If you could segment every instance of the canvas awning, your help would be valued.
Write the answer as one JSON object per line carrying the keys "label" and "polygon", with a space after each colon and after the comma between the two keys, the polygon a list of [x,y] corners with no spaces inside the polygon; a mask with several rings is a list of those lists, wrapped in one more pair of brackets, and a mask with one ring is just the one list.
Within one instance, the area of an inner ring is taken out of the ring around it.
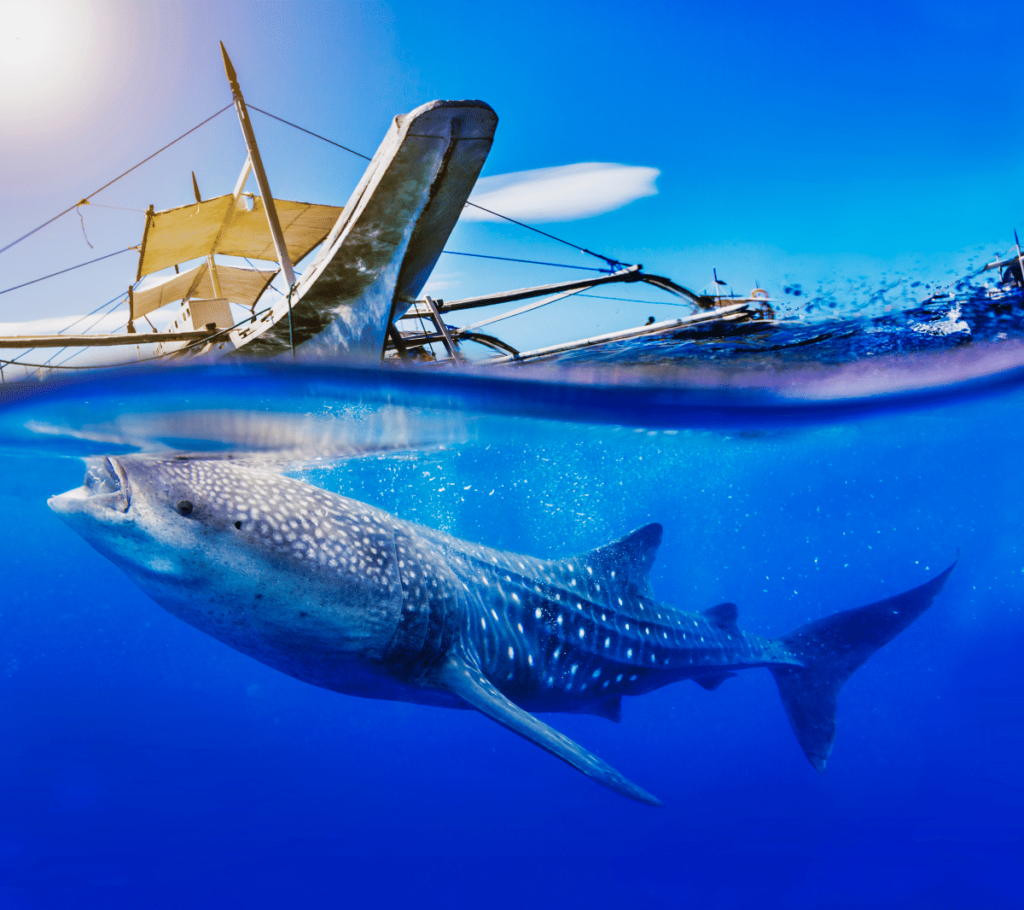
{"label": "canvas awning", "polygon": [[273,270],[262,270],[239,268],[222,265],[216,266],[220,295],[215,292],[207,261],[197,266],[144,289],[134,291],[132,295],[131,319],[139,318],[165,305],[182,299],[187,295],[193,298],[211,298],[219,296],[244,306],[251,307],[277,273]]}
{"label": "canvas awning", "polygon": [[[140,257],[137,280],[168,267],[211,254],[218,254],[277,261],[261,197],[240,197],[237,203],[233,195],[229,194],[193,204],[148,214]],[[275,205],[284,235],[286,248],[293,263],[300,261],[327,236],[343,211],[340,207],[274,199]],[[254,206],[250,212],[243,202],[244,198],[251,198]]]}

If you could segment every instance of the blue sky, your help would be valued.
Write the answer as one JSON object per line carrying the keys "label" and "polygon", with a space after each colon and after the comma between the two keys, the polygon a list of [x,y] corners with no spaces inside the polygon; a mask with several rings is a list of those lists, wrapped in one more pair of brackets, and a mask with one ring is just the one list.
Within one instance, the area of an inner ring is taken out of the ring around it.
{"label": "blue sky", "polygon": [[[1024,227],[1024,120],[1016,109],[1017,67],[1024,17],[1020,5],[923,2],[848,5],[785,3],[383,3],[78,3],[0,3],[9,30],[1,41],[0,246],[74,202],[230,101],[216,42],[228,45],[248,101],[369,154],[376,148],[392,116],[433,98],[479,98],[493,105],[501,120],[485,176],[592,161],[656,168],[658,193],[597,217],[544,225],[551,232],[699,288],[708,283],[713,266],[743,292],[757,280],[775,294],[794,279],[809,287],[838,275],[946,274],[1009,244],[1014,226]],[[231,112],[92,200],[134,210],[188,202],[193,169],[206,196],[230,191],[245,153]],[[0,257],[0,288],[139,242],[142,213],[94,207],[82,210],[90,250],[74,212]],[[343,204],[362,169],[362,162],[257,116],[255,123],[275,196]],[[42,285],[0,296],[0,321],[84,312],[121,292],[134,276],[134,255],[125,255]],[[429,291],[448,298],[560,278],[560,271],[443,257]],[[468,222],[456,228],[449,249],[588,265],[582,255],[509,226]],[[580,335],[589,314],[610,306],[627,325],[648,312],[591,299],[552,330]]]}

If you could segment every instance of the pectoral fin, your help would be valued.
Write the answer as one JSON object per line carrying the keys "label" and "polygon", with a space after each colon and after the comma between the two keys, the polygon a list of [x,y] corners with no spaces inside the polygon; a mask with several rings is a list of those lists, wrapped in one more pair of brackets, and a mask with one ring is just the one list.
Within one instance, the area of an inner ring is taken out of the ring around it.
{"label": "pectoral fin", "polygon": [[625,796],[650,805],[661,805],[660,801],[625,778],[621,774],[565,736],[545,724],[510,701],[487,680],[480,671],[460,656],[451,656],[438,672],[435,678],[437,684],[463,699],[468,704],[512,731],[533,742],[605,786]]}

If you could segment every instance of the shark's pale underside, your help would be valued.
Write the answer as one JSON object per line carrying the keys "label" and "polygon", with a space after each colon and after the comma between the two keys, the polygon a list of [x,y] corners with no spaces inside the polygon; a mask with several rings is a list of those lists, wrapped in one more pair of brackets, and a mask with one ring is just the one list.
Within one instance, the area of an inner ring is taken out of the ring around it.
{"label": "shark's pale underside", "polygon": [[737,628],[735,604],[721,604],[699,613],[684,612],[656,601],[647,578],[662,535],[661,525],[650,524],[617,541],[578,556],[552,561],[490,549],[405,521],[372,506],[303,483],[230,462],[177,457],[90,458],[84,486],[49,500],[51,508],[169,612],[234,648],[299,679],[342,693],[435,705],[474,708],[614,790],[648,804],[658,801],[604,762],[533,716],[539,712],[591,713],[618,720],[622,696],[636,696],[685,678],[712,690],[740,669],[767,667],[774,676],[796,736],[815,769],[823,770],[833,744],[837,693],[853,671],[927,609],[953,567],[918,588],[877,603],[825,617],[774,640],[747,634]]}

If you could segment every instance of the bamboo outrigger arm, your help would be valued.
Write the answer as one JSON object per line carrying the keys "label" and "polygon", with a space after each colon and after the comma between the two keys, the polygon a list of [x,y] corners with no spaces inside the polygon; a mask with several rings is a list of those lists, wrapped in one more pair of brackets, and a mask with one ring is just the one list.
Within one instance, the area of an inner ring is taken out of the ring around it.
{"label": "bamboo outrigger arm", "polygon": [[543,359],[586,348],[643,337],[671,333],[683,328],[700,323],[718,321],[741,321],[750,317],[746,303],[736,303],[726,306],[719,307],[711,311],[702,311],[687,317],[667,320],[631,329],[599,335],[579,340],[518,353],[514,355],[505,355],[487,359],[482,362],[488,365],[508,363],[519,363]]}
{"label": "bamboo outrigger arm", "polygon": [[666,277],[641,273],[636,279],[643,282],[659,288],[694,304],[703,310],[712,310],[720,306],[720,299],[712,296],[697,294],[685,287],[674,282]]}
{"label": "bamboo outrigger arm", "polygon": [[202,341],[217,333],[216,325],[206,329],[195,331],[121,334],[109,335],[66,335],[10,336],[0,337],[0,348],[11,349],[19,349],[53,347],[57,348],[154,344],[166,342],[195,342]]}
{"label": "bamboo outrigger arm", "polygon": [[[567,291],[582,290],[608,283],[638,280],[640,265],[632,265],[609,275],[531,287],[448,302],[440,300],[435,301],[439,314],[474,308],[513,302]],[[417,301],[416,306],[398,318],[429,318],[429,313],[421,301]]]}
{"label": "bamboo outrigger arm", "polygon": [[[465,340],[482,340],[486,346],[506,349],[509,354],[482,360],[477,363],[488,365],[516,362],[520,363],[548,358],[578,350],[638,338],[669,334],[697,325],[716,322],[725,324],[751,321],[760,318],[760,313],[751,309],[747,301],[742,301],[718,307],[712,310],[702,310],[685,317],[672,319],[528,351],[517,351],[498,339],[471,331],[483,324],[462,329],[449,327],[450,337],[457,342]],[[425,332],[400,336],[404,351],[414,350],[444,340],[438,332]],[[441,364],[458,363],[453,360],[444,360]]]}
{"label": "bamboo outrigger arm", "polygon": [[[580,291],[605,284],[642,282],[647,283],[687,300],[703,310],[713,309],[720,304],[714,298],[697,294],[667,278],[643,273],[641,265],[632,265],[607,275],[525,288],[453,301],[434,301],[440,314],[462,310],[507,303],[553,294]],[[429,318],[430,314],[422,303],[417,301],[417,305],[399,318]]]}

